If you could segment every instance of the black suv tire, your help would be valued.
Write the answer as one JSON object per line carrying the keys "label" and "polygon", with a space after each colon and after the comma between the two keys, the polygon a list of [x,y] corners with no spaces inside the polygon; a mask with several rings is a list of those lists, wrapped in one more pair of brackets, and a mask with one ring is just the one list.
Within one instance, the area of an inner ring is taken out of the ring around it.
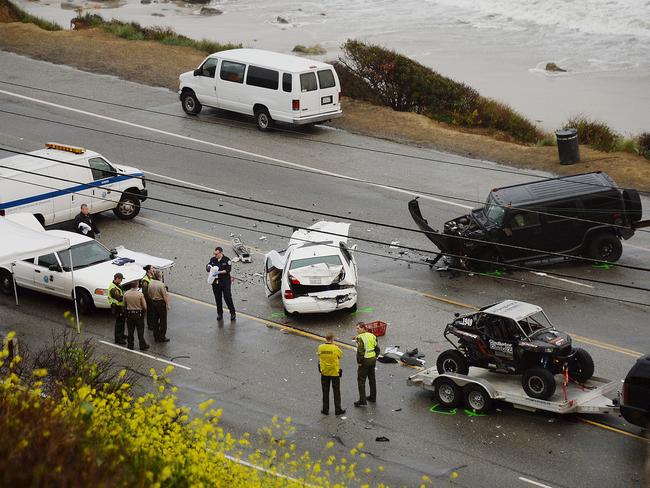
{"label": "black suv tire", "polygon": [[620,240],[616,235],[609,233],[601,233],[591,237],[590,237],[586,248],[587,256],[592,259],[600,261],[615,262],[619,260],[622,254],[622,244]]}
{"label": "black suv tire", "polygon": [[522,377],[522,386],[527,395],[533,398],[545,400],[549,398],[555,393],[556,385],[554,375],[546,369],[539,367],[535,367],[525,371]]}
{"label": "black suv tire", "polygon": [[568,366],[570,379],[571,378],[580,383],[584,383],[593,376],[595,368],[593,360],[589,353],[585,350],[581,348],[575,348],[575,356]]}
{"label": "black suv tire", "polygon": [[462,393],[459,387],[450,379],[442,377],[443,378],[437,378],[433,383],[436,401],[441,405],[445,407],[452,408],[457,407],[460,403],[462,399]]}
{"label": "black suv tire", "polygon": [[467,360],[461,352],[455,349],[451,349],[444,351],[438,356],[436,364],[438,373],[441,374],[450,373],[454,373],[466,375],[469,371],[469,365]]}

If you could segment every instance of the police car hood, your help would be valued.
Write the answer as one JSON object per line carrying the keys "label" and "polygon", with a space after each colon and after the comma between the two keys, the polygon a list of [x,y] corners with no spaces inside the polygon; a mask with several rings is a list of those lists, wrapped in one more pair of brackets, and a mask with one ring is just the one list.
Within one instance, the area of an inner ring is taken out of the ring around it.
{"label": "police car hood", "polygon": [[97,288],[106,289],[113,280],[116,273],[121,273],[124,277],[123,283],[133,282],[142,278],[145,273],[142,267],[133,263],[118,264],[124,262],[119,258],[74,270],[75,281],[80,284],[84,283],[93,289],[92,291]]}
{"label": "police car hood", "polygon": [[533,333],[530,337],[531,341],[539,345],[546,347],[552,347],[560,349],[571,345],[571,338],[568,334],[552,329],[544,329]]}

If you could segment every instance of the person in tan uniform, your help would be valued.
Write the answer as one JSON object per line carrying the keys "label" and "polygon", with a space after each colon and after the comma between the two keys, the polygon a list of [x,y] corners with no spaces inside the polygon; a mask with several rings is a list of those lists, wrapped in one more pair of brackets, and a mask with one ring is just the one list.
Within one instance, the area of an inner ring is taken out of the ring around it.
{"label": "person in tan uniform", "polygon": [[150,346],[146,343],[144,336],[144,318],[147,308],[146,300],[142,292],[138,290],[135,281],[126,285],[127,290],[124,294],[124,299],[126,310],[126,319],[128,335],[127,340],[128,348],[134,350],[134,332],[137,331],[139,346],[142,351],[149,349]]}
{"label": "person in tan uniform", "polygon": [[166,287],[162,281],[162,273],[156,270],[148,287],[148,293],[153,309],[152,317],[153,319],[153,328],[154,338],[156,342],[170,342],[166,336],[167,328],[167,313],[170,308],[169,297]]}
{"label": "person in tan uniform", "polygon": [[154,321],[153,314],[153,307],[148,292],[148,287],[150,283],[153,279],[156,269],[153,265],[147,265],[143,267],[146,273],[141,282],[141,287],[147,303],[147,311],[146,316],[147,326],[149,330],[153,330],[153,325]]}

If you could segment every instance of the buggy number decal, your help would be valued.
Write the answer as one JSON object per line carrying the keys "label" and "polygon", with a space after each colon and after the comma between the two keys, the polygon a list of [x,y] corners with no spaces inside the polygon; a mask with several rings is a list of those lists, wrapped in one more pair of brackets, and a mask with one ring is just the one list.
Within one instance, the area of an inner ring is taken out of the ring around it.
{"label": "buggy number decal", "polygon": [[473,324],[473,319],[470,317],[463,317],[461,321],[461,325],[466,326],[472,326]]}

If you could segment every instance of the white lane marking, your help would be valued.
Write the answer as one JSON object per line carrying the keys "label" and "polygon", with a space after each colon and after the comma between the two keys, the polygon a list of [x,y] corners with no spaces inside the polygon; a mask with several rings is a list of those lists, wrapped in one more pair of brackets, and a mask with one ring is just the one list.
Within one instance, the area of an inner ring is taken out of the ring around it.
{"label": "white lane marking", "polygon": [[580,286],[587,287],[592,289],[595,288],[591,285],[559,277],[556,277],[543,272],[539,272],[531,271],[529,272],[531,273],[538,276],[549,278],[573,284]]}
{"label": "white lane marking", "polygon": [[3,94],[40,104],[65,110],[136,128],[192,142],[206,145],[234,152],[240,154],[290,166],[344,179],[351,181],[410,195],[433,201],[467,209],[471,209],[473,207],[434,197],[396,188],[386,185],[371,183],[367,183],[357,178],[312,167],[264,155],[187,136],[114,118],[74,108],[3,90],[0,90],[0,94]]}
{"label": "white lane marking", "polygon": [[247,461],[225,454],[224,453],[224,458],[236,463],[252,468],[259,471],[281,479],[285,479],[292,482],[308,487],[316,488],[316,485],[309,484],[302,480],[297,479],[262,467],[251,463]]}
{"label": "white lane marking", "polygon": [[102,340],[99,340],[98,342],[127,352],[132,353],[146,357],[152,359],[187,370],[191,370],[191,368],[187,366],[160,358],[155,356],[138,351],[132,350],[125,347]]}
{"label": "white lane marking", "polygon": [[554,488],[549,485],[543,484],[527,478],[523,477],[519,477],[518,479],[522,481],[533,485],[538,487],[545,488]]}
{"label": "white lane marking", "polygon": [[145,173],[157,177],[162,178],[179,183],[190,186],[200,189],[206,190],[214,193],[226,195],[229,193],[209,187],[208,187],[187,181],[156,173],[148,171],[142,171]]}

